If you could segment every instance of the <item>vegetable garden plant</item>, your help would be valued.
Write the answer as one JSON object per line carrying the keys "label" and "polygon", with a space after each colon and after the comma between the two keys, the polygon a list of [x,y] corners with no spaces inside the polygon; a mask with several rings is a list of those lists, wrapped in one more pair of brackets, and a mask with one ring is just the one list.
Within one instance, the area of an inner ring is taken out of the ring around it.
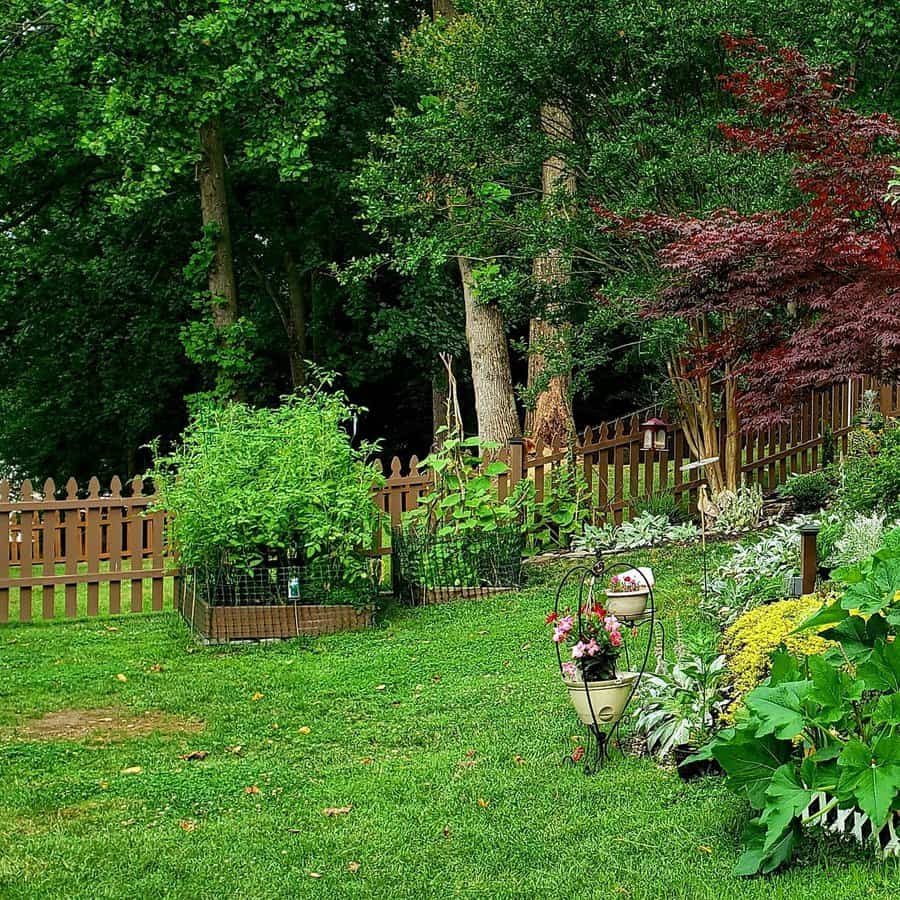
{"label": "vegetable garden plant", "polygon": [[305,573],[325,571],[344,587],[362,586],[369,577],[366,562],[359,550],[370,545],[378,518],[370,493],[380,477],[368,462],[371,446],[354,447],[344,425],[357,411],[340,392],[329,391],[331,377],[323,375],[318,384],[272,408],[256,408],[240,402],[204,406],[195,413],[176,448],[167,456],[158,457],[151,475],[158,489],[157,507],[168,513],[168,538],[182,565],[189,570],[209,570],[226,567],[246,573],[273,560],[300,565]]}

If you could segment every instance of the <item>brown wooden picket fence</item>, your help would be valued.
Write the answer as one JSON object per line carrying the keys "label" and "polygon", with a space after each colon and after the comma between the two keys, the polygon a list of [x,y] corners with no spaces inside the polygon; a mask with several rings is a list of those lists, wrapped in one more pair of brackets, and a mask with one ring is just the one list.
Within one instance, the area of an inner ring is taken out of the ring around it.
{"label": "brown wooden picket fence", "polygon": [[[0,624],[15,618],[26,623],[40,614],[43,619],[162,609],[177,602],[181,582],[164,545],[165,515],[150,510],[154,498],[139,477],[125,486],[115,477],[105,493],[95,477],[83,492],[71,478],[58,498],[55,484],[49,479],[39,492],[26,480],[14,498],[9,482],[0,482],[0,518],[6,525],[6,537],[0,529]],[[573,459],[589,488],[594,522],[621,521],[631,515],[633,500],[666,490],[695,508],[702,479],[696,470],[687,474],[680,468],[692,461],[681,427],[671,425],[665,452],[642,452],[641,418],[635,415],[583,431],[572,448],[514,443],[498,451],[509,471],[498,479],[499,496],[505,497],[521,479],[533,480],[537,500],[541,500],[555,468]],[[882,412],[895,417],[900,411],[900,394],[896,385],[875,385],[869,379],[855,378],[812,394],[790,423],[742,437],[742,470],[745,481],[770,490],[793,474],[818,469],[826,427],[834,434],[837,452],[846,451],[849,431],[864,390],[877,388]],[[389,554],[389,528],[399,525],[405,511],[415,508],[432,483],[430,473],[420,470],[415,455],[405,467],[395,456],[382,488],[375,493],[375,503],[385,514],[385,528],[375,536],[372,553]]]}
{"label": "brown wooden picket fence", "polygon": [[7,539],[0,538],[0,624],[12,618],[29,622],[39,610],[42,618],[93,616],[105,611],[111,614],[163,609],[166,595],[174,596],[176,572],[168,565],[164,550],[164,514],[148,511],[154,495],[144,493],[144,483],[138,476],[124,488],[117,476],[112,479],[108,491],[102,494],[99,481],[92,477],[83,496],[73,478],[67,482],[62,499],[57,498],[55,483],[49,479],[38,492],[27,479],[15,498],[7,481],[0,482],[0,516],[7,526]]}
{"label": "brown wooden picket fence", "polygon": [[[576,438],[575,447],[545,446],[540,440],[527,453],[524,444],[515,443],[497,452],[510,471],[498,482],[501,498],[522,478],[533,479],[537,501],[544,500],[545,485],[550,482],[554,468],[574,460],[589,488],[594,521],[597,525],[610,519],[618,524],[631,516],[633,500],[666,490],[695,510],[703,471],[682,472],[682,467],[694,461],[680,425],[670,425],[666,451],[648,452],[642,451],[641,417],[635,414],[586,430]],[[863,377],[856,377],[812,393],[789,423],[742,435],[742,473],[746,484],[758,484],[768,492],[795,473],[805,473],[819,468],[826,427],[834,434],[837,453],[846,452],[849,431],[865,390],[878,390],[881,412],[896,417],[900,411],[900,396],[897,385],[883,385]],[[377,500],[392,528],[400,524],[404,512],[415,508],[432,483],[430,473],[419,469],[419,458],[413,455],[406,466],[395,455]],[[378,536],[377,553],[390,553],[386,530]],[[720,427],[720,437],[724,444],[725,430]]]}

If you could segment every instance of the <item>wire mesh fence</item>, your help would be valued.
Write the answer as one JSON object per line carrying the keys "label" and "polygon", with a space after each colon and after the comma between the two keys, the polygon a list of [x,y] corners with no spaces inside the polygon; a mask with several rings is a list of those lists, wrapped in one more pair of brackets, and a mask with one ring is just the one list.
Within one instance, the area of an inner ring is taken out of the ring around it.
{"label": "wire mesh fence", "polygon": [[378,584],[378,561],[360,555],[351,564],[328,556],[310,560],[282,555],[249,567],[237,567],[226,563],[194,569],[188,573],[181,601],[181,612],[199,640],[216,643],[250,640],[271,640],[306,634],[314,635],[371,625]]}
{"label": "wire mesh fence", "polygon": [[459,534],[440,535],[423,530],[398,527],[392,534],[392,569],[395,593],[403,600],[415,605],[439,602],[466,597],[480,597],[515,588],[521,584],[524,541],[521,529],[516,526],[489,531],[471,531]]}

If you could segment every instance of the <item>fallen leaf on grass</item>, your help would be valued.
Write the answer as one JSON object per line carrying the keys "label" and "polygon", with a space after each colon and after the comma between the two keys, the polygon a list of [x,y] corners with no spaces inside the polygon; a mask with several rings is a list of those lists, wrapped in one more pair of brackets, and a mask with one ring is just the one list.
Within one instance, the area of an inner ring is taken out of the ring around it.
{"label": "fallen leaf on grass", "polygon": [[255,692],[251,697],[251,701],[255,702],[261,700],[264,696],[264,694],[260,692]]}
{"label": "fallen leaf on grass", "polygon": [[126,675],[122,673],[117,673],[116,678],[119,682],[124,683],[128,680]]}
{"label": "fallen leaf on grass", "polygon": [[711,847],[707,845],[699,845],[697,848],[698,851],[703,853],[710,854],[713,852]]}
{"label": "fallen leaf on grass", "polygon": [[368,765],[373,763],[373,758],[369,757],[364,757],[359,759],[359,763],[364,765]]}
{"label": "fallen leaf on grass", "polygon": [[355,873],[359,871],[360,867],[360,863],[354,861],[348,862],[347,868],[350,873]]}
{"label": "fallen leaf on grass", "polygon": [[466,757],[470,758],[475,756],[477,751],[474,749],[467,749],[465,752]]}
{"label": "fallen leaf on grass", "polygon": [[121,769],[121,774],[126,775],[134,775],[139,774],[143,772],[143,768],[140,766],[132,766]]}
{"label": "fallen leaf on grass", "polygon": [[260,794],[261,792],[260,788],[256,785],[251,785],[244,788],[245,794]]}
{"label": "fallen leaf on grass", "polygon": [[197,828],[197,823],[193,821],[189,820],[182,820],[178,823],[181,829],[186,832],[192,832]]}
{"label": "fallen leaf on grass", "polygon": [[526,760],[518,754],[513,755],[513,760],[516,764],[521,765],[525,764]]}
{"label": "fallen leaf on grass", "polygon": [[574,763],[576,763],[582,760],[584,756],[585,750],[583,746],[579,746],[574,749],[571,755],[571,758]]}
{"label": "fallen leaf on grass", "polygon": [[489,801],[482,798],[478,798],[477,803],[480,808],[487,808],[489,805]]}
{"label": "fallen leaf on grass", "polygon": [[312,872],[308,874],[310,878],[318,879],[322,877],[320,873],[316,872]]}
{"label": "fallen leaf on grass", "polygon": [[204,750],[194,750],[180,756],[180,759],[187,761],[204,760],[209,754],[209,752]]}
{"label": "fallen leaf on grass", "polygon": [[308,726],[302,726],[297,730],[301,734],[306,735],[311,733],[311,728]]}
{"label": "fallen leaf on grass", "polygon": [[450,839],[452,836],[452,831],[448,825],[442,829],[442,834],[445,839]]}
{"label": "fallen leaf on grass", "polygon": [[352,811],[352,805],[346,805],[348,806],[336,807],[328,807],[323,810],[323,814],[327,817],[335,817],[348,814]]}
{"label": "fallen leaf on grass", "polygon": [[376,692],[377,691],[383,691],[387,688],[385,684],[380,684],[375,687]]}
{"label": "fallen leaf on grass", "polygon": [[240,745],[236,745],[231,747],[226,748],[227,752],[228,752],[234,755],[240,755],[244,748]]}
{"label": "fallen leaf on grass", "polygon": [[159,673],[163,671],[163,667],[160,663],[152,664],[148,670],[149,673]]}

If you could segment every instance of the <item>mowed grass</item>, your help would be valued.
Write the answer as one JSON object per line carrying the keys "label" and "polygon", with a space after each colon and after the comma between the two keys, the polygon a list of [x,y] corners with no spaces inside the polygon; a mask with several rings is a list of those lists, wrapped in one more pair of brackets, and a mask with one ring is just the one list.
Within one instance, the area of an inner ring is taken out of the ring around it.
{"label": "mowed grass", "polygon": [[[555,673],[555,659],[543,621],[560,574],[559,568],[539,572],[534,583],[516,594],[413,610],[390,608],[373,631],[244,648],[198,648],[175,613],[4,627],[0,632],[0,898],[450,898],[852,898],[897,896],[899,868],[822,837],[808,837],[794,866],[775,877],[746,881],[731,876],[746,808],[715,778],[686,784],[647,760],[617,756],[595,777],[562,762],[581,732]],[[52,710],[114,707],[137,716],[154,711],[203,723],[202,730],[117,739],[37,740],[26,736],[22,725]],[[644,553],[660,577],[658,601],[672,636],[676,612],[688,633],[707,629],[694,611],[702,583],[697,549]],[[195,749],[209,752],[202,761],[181,759]]]}

